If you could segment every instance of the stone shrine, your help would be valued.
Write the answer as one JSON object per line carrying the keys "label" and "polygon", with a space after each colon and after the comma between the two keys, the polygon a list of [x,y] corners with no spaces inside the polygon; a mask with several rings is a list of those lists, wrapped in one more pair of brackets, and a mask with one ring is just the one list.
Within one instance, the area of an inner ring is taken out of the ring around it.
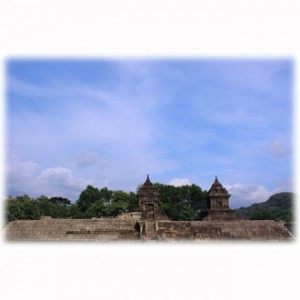
{"label": "stone shrine", "polygon": [[168,219],[168,217],[163,214],[162,213],[160,209],[159,202],[160,197],[159,193],[156,189],[152,183],[149,178],[148,174],[145,182],[139,189],[138,194],[139,202],[139,206],[137,211],[139,211],[142,213],[141,218],[143,220],[151,220]]}
{"label": "stone shrine", "polygon": [[235,215],[234,210],[233,210],[229,208],[229,199],[230,195],[226,189],[221,184],[216,177],[214,182],[208,192],[207,201],[207,207],[208,207],[207,211],[203,211],[203,216],[205,220],[236,220],[239,218]]}

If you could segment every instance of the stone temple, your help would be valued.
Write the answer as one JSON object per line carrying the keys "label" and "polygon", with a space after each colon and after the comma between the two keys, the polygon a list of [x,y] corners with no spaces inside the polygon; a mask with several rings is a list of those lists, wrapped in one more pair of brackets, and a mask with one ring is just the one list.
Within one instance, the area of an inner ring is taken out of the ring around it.
{"label": "stone temple", "polygon": [[158,192],[148,177],[145,182],[138,190],[139,204],[138,209],[134,212],[120,215],[114,218],[70,219],[53,219],[49,217],[44,217],[40,220],[21,220],[9,222],[5,228],[6,240],[9,241],[92,241],[96,242],[107,241],[146,241],[150,240],[163,241],[215,241],[222,240],[281,241],[294,240],[293,236],[284,225],[282,221],[264,220],[241,220],[237,218],[234,212],[229,206],[229,193],[216,178],[208,193],[208,209],[203,212],[203,219],[200,221],[174,221],[170,220],[164,215],[160,209],[159,201],[160,197]]}
{"label": "stone temple", "polygon": [[208,192],[207,203],[208,210],[203,212],[204,219],[209,220],[237,220],[237,217],[232,209],[229,208],[229,199],[230,195],[226,189],[222,186],[216,177],[214,182]]}
{"label": "stone temple", "polygon": [[138,211],[141,212],[141,220],[158,220],[169,219],[161,212],[159,203],[160,199],[160,197],[159,193],[151,182],[149,178],[148,174],[145,182],[140,188],[138,194],[139,200],[139,204]]}

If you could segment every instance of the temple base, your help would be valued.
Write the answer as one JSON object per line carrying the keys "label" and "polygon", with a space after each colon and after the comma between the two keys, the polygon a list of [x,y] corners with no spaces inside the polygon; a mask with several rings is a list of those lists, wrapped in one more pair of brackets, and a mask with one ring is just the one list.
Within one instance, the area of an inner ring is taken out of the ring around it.
{"label": "temple base", "polygon": [[229,221],[234,220],[238,220],[239,218],[232,209],[209,209],[211,210],[204,211],[202,214],[202,220],[224,220]]}

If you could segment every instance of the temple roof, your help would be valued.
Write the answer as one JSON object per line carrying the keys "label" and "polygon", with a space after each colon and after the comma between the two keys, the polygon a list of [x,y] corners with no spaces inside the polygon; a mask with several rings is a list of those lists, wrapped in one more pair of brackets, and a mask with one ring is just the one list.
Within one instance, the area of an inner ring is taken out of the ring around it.
{"label": "temple roof", "polygon": [[210,189],[208,193],[210,195],[224,195],[228,196],[229,194],[228,192],[222,185],[218,180],[217,176],[216,175],[215,180]]}
{"label": "temple roof", "polygon": [[158,192],[153,184],[150,180],[149,176],[148,174],[146,180],[143,185],[140,186],[138,194],[139,192],[139,194],[143,193],[147,193],[149,192],[158,194]]}
{"label": "temple roof", "polygon": [[148,174],[145,182],[144,185],[153,185],[151,181],[150,180],[149,176]]}

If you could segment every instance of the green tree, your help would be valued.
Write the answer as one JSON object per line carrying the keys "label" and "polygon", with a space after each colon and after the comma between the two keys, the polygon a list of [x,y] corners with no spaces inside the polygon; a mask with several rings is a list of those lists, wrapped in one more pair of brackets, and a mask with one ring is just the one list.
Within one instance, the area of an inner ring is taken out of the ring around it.
{"label": "green tree", "polygon": [[46,196],[39,196],[35,201],[36,205],[37,205],[40,212],[40,216],[49,216],[53,218],[66,218],[69,216],[67,204],[68,205],[68,199],[64,200],[60,200],[66,198],[56,197],[57,199],[53,200],[53,198],[50,198],[50,199]]}
{"label": "green tree", "polygon": [[63,206],[71,205],[71,201],[69,199],[62,197],[52,197],[48,200],[54,204],[58,205]]}
{"label": "green tree", "polygon": [[131,193],[130,191],[129,196],[128,211],[131,212],[136,210],[138,206],[138,198],[136,194],[132,192]]}
{"label": "green tree", "polygon": [[117,190],[119,191],[114,191],[112,194],[111,203],[105,207],[105,215],[109,217],[114,217],[122,213],[128,212],[129,210],[129,203],[130,205],[131,198],[130,194],[127,193],[123,191]]}
{"label": "green tree", "polygon": [[94,187],[90,185],[89,184],[85,190],[81,192],[79,199],[78,198],[77,203],[79,210],[80,211],[84,213],[85,213],[92,204],[99,200],[103,201],[101,191],[100,193],[99,189]]}
{"label": "green tree", "polygon": [[202,189],[198,186],[194,184],[192,184],[189,188],[189,201],[191,206],[195,213],[195,218],[197,219],[199,216],[200,212],[207,209],[207,200],[206,202],[207,193],[206,191],[202,191]]}
{"label": "green tree", "polygon": [[79,210],[79,208],[77,204],[75,203],[67,207],[67,214],[68,218],[77,219],[81,219],[85,218],[85,214]]}
{"label": "green tree", "polygon": [[104,204],[102,199],[98,199],[98,200],[92,203],[88,208],[85,214],[85,217],[89,218],[96,217],[98,218],[103,217],[106,215],[105,208]]}
{"label": "green tree", "polygon": [[155,183],[155,187],[156,187],[160,194],[160,205],[162,210],[170,219],[175,220],[196,220],[200,218],[200,211],[206,208],[206,202],[205,200],[207,192],[201,190],[201,188],[196,185],[188,185],[177,187],[169,185],[165,185],[157,183]]}
{"label": "green tree", "polygon": [[255,211],[251,216],[251,220],[267,220],[274,219],[272,218],[270,213],[266,211]]}
{"label": "green tree", "polygon": [[101,195],[101,199],[102,199],[104,203],[111,203],[113,196],[113,191],[110,190],[106,187],[102,188],[100,191]]}
{"label": "green tree", "polygon": [[16,198],[10,197],[6,200],[6,220],[9,221],[19,220],[32,219],[39,219],[42,213],[36,200],[32,199],[27,195],[22,195],[24,196],[17,196]]}
{"label": "green tree", "polygon": [[6,208],[6,221],[8,222],[16,220],[22,219],[23,215],[22,208],[19,201],[17,201],[12,197],[10,196],[6,201],[5,210]]}
{"label": "green tree", "polygon": [[39,204],[39,208],[41,209],[43,217],[44,216],[50,216],[55,218],[56,217],[55,205],[51,202],[49,201],[48,197],[41,195],[43,196],[38,197],[37,200]]}

